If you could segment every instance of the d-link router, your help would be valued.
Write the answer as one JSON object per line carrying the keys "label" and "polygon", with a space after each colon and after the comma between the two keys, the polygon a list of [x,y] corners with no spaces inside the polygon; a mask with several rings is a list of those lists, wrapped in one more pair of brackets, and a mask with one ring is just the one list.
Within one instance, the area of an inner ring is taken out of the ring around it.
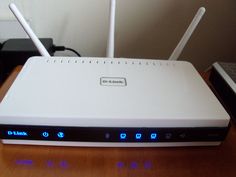
{"label": "d-link router", "polygon": [[144,147],[161,146],[185,146],[218,145],[225,139],[229,124],[229,116],[195,69],[190,63],[182,61],[168,61],[162,60],[95,58],[51,57],[44,51],[40,52],[48,57],[34,57],[29,59],[21,71],[1,103],[0,108],[0,118],[1,138],[3,143],[12,144],[48,145],[71,146]]}

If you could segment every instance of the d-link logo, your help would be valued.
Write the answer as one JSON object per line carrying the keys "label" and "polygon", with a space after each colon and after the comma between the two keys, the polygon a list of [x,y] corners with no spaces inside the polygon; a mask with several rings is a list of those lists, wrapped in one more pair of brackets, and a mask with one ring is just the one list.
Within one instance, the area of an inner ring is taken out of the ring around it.
{"label": "d-link logo", "polygon": [[24,131],[7,131],[7,134],[10,136],[26,136],[24,137],[28,136],[28,133]]}
{"label": "d-link logo", "polygon": [[103,86],[123,86],[121,87],[127,86],[126,78],[112,77],[101,77],[100,80],[100,85]]}

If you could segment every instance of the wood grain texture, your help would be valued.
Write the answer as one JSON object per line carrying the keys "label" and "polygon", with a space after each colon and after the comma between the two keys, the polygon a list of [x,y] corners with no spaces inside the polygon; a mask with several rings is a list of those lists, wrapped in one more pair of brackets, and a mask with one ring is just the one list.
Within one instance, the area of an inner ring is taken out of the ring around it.
{"label": "wood grain texture", "polygon": [[[163,148],[103,148],[57,147],[35,146],[6,145],[0,144],[0,177],[197,177],[236,177],[236,126],[233,122],[226,139],[221,146],[211,147],[181,147]],[[0,93],[0,99],[2,98],[11,84],[14,80],[21,68],[19,67],[14,70],[12,74],[1,88]]]}

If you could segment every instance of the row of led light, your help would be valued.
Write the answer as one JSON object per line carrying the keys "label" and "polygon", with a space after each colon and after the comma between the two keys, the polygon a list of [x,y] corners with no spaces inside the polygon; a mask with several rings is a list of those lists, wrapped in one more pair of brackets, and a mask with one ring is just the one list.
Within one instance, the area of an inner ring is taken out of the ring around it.
{"label": "row of led light", "polygon": [[[138,140],[142,140],[143,134],[141,133],[136,133],[135,135],[135,139]],[[157,137],[157,133],[151,133],[150,135],[150,139],[153,140],[157,140],[158,136]],[[120,139],[122,140],[126,140],[127,138],[127,133],[120,133]]]}
{"label": "row of led light", "polygon": [[[125,133],[120,133],[120,139],[122,140],[126,140],[127,138],[127,134]],[[135,139],[137,140],[141,140],[142,138],[142,133],[136,133],[135,135]],[[150,135],[150,139],[152,140],[156,140],[157,138],[157,133],[151,133]],[[64,133],[62,132],[58,132],[57,134],[58,138],[64,138]],[[42,136],[46,138],[49,137],[49,133],[48,132],[44,132],[43,131]]]}
{"label": "row of led light", "polygon": [[[150,135],[150,139],[152,140],[156,140],[157,138],[157,133],[151,133]],[[123,140],[127,139],[127,134],[125,133],[120,133],[120,139]],[[135,135],[135,139],[140,140],[142,139],[142,133],[136,133]],[[58,132],[57,134],[58,138],[64,138],[64,133],[62,132]],[[49,137],[49,133],[48,132],[44,132],[43,131],[42,136],[46,138]]]}
{"label": "row of led light", "polygon": [[[121,133],[120,134],[120,140],[126,140],[127,138],[127,133],[123,133],[125,132]],[[136,133],[135,135],[135,139],[137,140],[141,140],[143,135],[142,133]],[[157,133],[151,133],[150,135],[150,139],[153,140],[157,140],[158,136],[157,137]],[[64,138],[65,134],[64,133],[60,131],[60,132],[57,133],[57,137],[61,139]],[[48,138],[50,136],[48,132],[47,131],[45,131],[41,134],[44,138]],[[7,131],[7,134],[11,136],[12,134],[13,136],[13,132],[11,131]],[[24,136],[25,135],[21,135],[19,136]],[[27,134],[26,134],[27,136],[29,135]],[[20,135],[16,135],[18,136]]]}

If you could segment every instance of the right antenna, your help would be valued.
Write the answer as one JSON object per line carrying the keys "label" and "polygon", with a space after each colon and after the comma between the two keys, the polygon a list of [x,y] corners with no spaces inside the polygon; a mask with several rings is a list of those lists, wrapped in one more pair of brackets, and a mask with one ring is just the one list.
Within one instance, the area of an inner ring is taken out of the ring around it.
{"label": "right antenna", "polygon": [[114,54],[115,38],[115,22],[116,6],[116,0],[110,0],[110,14],[109,29],[109,33],[107,45],[106,57],[110,58],[114,58]]}
{"label": "right antenna", "polygon": [[196,28],[198,24],[202,18],[206,10],[204,7],[201,7],[197,12],[191,23],[188,28],[184,34],[182,38],[174,50],[169,58],[169,60],[177,60],[180,55],[182,52],[185,46],[192,34]]}

